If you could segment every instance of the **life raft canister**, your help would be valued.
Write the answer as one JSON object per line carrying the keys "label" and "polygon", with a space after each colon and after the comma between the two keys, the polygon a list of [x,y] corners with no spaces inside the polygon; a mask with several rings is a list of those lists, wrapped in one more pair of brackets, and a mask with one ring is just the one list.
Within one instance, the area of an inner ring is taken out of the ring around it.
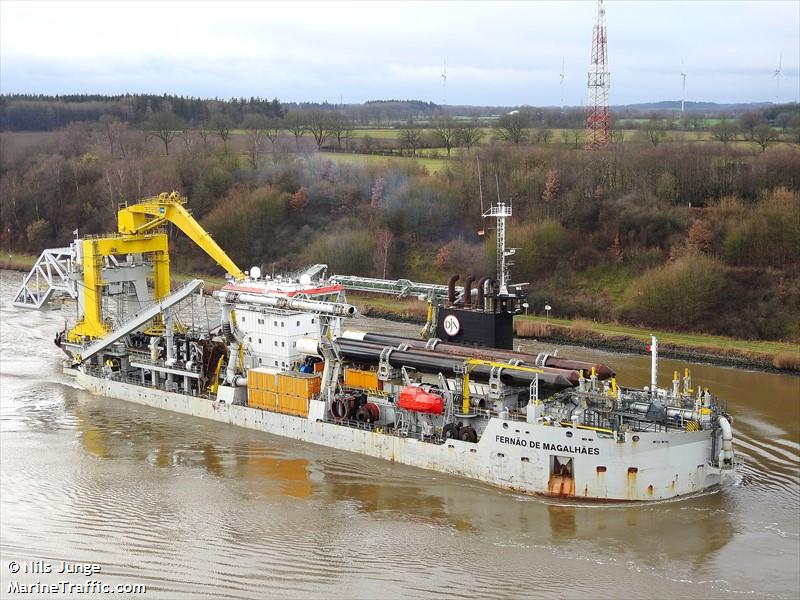
{"label": "life raft canister", "polygon": [[398,406],[403,409],[411,411],[429,414],[442,414],[444,411],[444,399],[440,396],[430,393],[419,387],[413,386],[406,386],[400,391],[398,402]]}

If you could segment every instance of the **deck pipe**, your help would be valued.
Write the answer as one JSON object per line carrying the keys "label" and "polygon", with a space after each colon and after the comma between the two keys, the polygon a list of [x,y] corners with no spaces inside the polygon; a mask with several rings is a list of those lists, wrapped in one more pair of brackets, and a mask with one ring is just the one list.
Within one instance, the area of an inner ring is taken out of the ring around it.
{"label": "deck pipe", "polygon": [[406,345],[410,348],[419,349],[428,349],[460,356],[473,356],[477,352],[486,357],[505,362],[512,360],[519,360],[531,366],[538,366],[578,373],[582,369],[587,377],[594,367],[598,380],[606,380],[615,376],[615,372],[606,365],[599,363],[592,363],[585,361],[579,361],[548,355],[537,355],[500,349],[484,348],[478,349],[439,341],[427,341],[388,334],[347,330],[341,336],[345,338],[393,346]]}
{"label": "deck pipe", "polygon": [[[393,348],[388,357],[389,364],[395,368],[410,367],[422,372],[435,373],[441,372],[447,376],[463,376],[464,358],[441,352]],[[340,356],[348,360],[377,364],[384,349],[390,346],[341,338],[337,338],[334,343]],[[574,383],[567,377],[562,374],[543,370],[538,376],[539,384],[552,392],[574,387]],[[537,373],[520,370],[510,365],[503,369],[500,378],[504,384],[529,386],[536,377]],[[490,379],[492,367],[485,365],[474,365],[470,371],[470,378],[487,381]]]}

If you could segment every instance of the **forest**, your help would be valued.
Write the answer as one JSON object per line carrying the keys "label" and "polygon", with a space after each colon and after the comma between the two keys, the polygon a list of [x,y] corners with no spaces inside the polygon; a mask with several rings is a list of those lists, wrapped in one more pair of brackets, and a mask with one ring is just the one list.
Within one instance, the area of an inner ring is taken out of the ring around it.
{"label": "forest", "polygon": [[[641,125],[637,136],[619,136],[606,153],[587,153],[568,137],[543,139],[529,123],[521,140],[504,136],[502,120],[483,131],[475,144],[461,144],[436,172],[406,151],[398,158],[340,161],[321,144],[302,144],[285,119],[303,107],[288,110],[276,101],[244,100],[237,125],[232,114],[226,127],[207,126],[204,109],[170,102],[170,114],[180,121],[180,129],[168,129],[168,145],[152,124],[152,97],[149,116],[146,102],[135,106],[128,122],[99,104],[96,117],[54,114],[52,131],[40,126],[38,133],[5,132],[0,135],[0,209],[3,215],[0,242],[5,253],[38,253],[42,248],[68,244],[77,228],[82,235],[115,230],[117,205],[175,189],[189,198],[188,207],[242,268],[259,265],[267,274],[325,261],[333,272],[444,283],[452,273],[483,275],[494,272],[494,232],[480,214],[479,168],[485,205],[499,198],[514,205],[508,243],[517,249],[511,274],[514,282],[527,282],[532,311],[550,303],[555,315],[756,339],[800,341],[800,145],[788,134],[782,136],[774,114],[736,121],[732,139],[678,137],[655,144]],[[217,267],[178,232],[171,232],[175,270],[219,275]],[[766,123],[776,134],[765,145],[758,144],[756,129]],[[435,123],[426,130],[431,146],[443,150]],[[255,119],[284,119],[272,133]],[[358,127],[343,116],[358,147]],[[401,129],[390,136],[401,147]],[[314,137],[310,120],[302,131]],[[784,121],[790,129],[794,112]]]}

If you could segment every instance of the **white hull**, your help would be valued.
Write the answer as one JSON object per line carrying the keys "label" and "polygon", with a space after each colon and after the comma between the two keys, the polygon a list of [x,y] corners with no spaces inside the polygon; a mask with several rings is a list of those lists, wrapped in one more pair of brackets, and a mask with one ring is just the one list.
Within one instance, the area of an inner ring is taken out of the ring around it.
{"label": "white hull", "polygon": [[[547,426],[511,420],[491,419],[478,444],[449,439],[441,445],[410,438],[348,427],[324,421],[325,403],[312,400],[308,418],[304,418],[219,402],[91,376],[79,370],[76,381],[91,393],[261,431],[336,449],[354,452],[404,464],[465,477],[522,493],[607,501],[660,500],[698,492],[721,483],[730,471],[723,471],[710,465],[711,439],[709,431],[656,433],[637,432],[621,442],[591,430]],[[574,477],[566,488],[560,478],[551,477],[551,456],[573,458]]]}

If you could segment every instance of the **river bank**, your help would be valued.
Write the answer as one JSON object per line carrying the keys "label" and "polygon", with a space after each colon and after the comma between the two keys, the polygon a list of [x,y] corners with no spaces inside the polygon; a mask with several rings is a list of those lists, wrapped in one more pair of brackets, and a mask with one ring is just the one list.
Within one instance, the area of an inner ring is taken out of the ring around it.
{"label": "river bank", "polygon": [[[515,334],[520,338],[644,355],[651,333],[659,337],[659,353],[665,357],[713,364],[787,373],[800,375],[800,349],[797,344],[786,342],[747,340],[692,333],[653,330],[618,324],[598,323],[580,319],[572,320],[523,315],[515,317]],[[396,321],[424,324],[426,317],[426,305],[415,299],[404,299],[351,292],[348,297],[363,315]],[[0,257],[0,269],[28,272],[38,258],[33,255],[19,254]],[[174,272],[173,281],[180,282],[196,277],[204,278],[207,293],[220,288],[225,284],[224,278]]]}
{"label": "river bank", "polygon": [[[800,352],[797,345],[785,342],[742,340],[720,336],[653,330],[617,324],[597,323],[584,320],[549,319],[545,317],[518,315],[515,319],[514,326],[516,337],[635,354],[647,354],[646,348],[652,333],[659,338],[659,354],[664,357],[725,366],[732,366],[800,375]],[[351,293],[348,298],[366,316],[404,322],[424,324],[426,316],[425,305],[418,301],[379,297]]]}

